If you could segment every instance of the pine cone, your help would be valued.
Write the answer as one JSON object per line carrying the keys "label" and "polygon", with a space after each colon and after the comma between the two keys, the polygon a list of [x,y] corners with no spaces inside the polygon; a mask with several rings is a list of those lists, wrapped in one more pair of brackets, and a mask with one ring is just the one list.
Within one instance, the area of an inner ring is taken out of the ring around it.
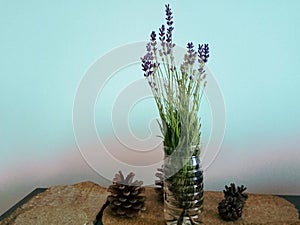
{"label": "pine cone", "polygon": [[228,197],[220,202],[218,208],[219,214],[222,218],[223,219],[227,221],[234,221],[238,219],[242,216],[243,203],[236,198]]}
{"label": "pine cone", "polygon": [[132,182],[135,174],[131,172],[125,179],[121,171],[119,173],[115,174],[115,178],[113,180],[113,184],[109,186],[107,191],[112,193],[107,197],[112,214],[119,216],[126,217],[133,217],[137,216],[141,210],[145,210],[144,204],[145,202],[145,197],[143,194],[145,190],[142,186],[143,182],[135,180],[137,181]]}
{"label": "pine cone", "polygon": [[234,183],[231,183],[229,188],[226,184],[225,189],[224,191],[223,189],[224,196],[225,198],[231,196],[231,197],[235,197],[244,202],[245,202],[248,197],[248,195],[244,193],[243,192],[247,189],[244,185],[240,186],[236,186],[238,187],[236,188]]}
{"label": "pine cone", "polygon": [[246,190],[246,189],[247,188],[242,185],[240,188],[239,185],[236,189],[235,184],[231,183],[229,188],[226,184],[224,191],[223,189],[223,191],[225,199],[220,202],[218,206],[218,211],[221,218],[227,221],[233,221],[238,219],[242,216],[242,212],[245,202],[248,197],[248,195],[242,192]]}
{"label": "pine cone", "polygon": [[158,172],[154,175],[160,180],[155,180],[155,184],[156,186],[155,191],[158,193],[159,199],[162,203],[164,200],[164,189],[163,191],[164,184],[163,169],[163,165],[162,167],[157,169]]}

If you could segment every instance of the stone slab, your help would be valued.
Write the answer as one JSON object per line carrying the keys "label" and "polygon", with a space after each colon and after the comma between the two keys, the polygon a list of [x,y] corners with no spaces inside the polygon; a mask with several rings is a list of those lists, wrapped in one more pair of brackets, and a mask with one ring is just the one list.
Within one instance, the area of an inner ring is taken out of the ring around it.
{"label": "stone slab", "polygon": [[[0,221],[0,225],[81,225],[91,225],[95,223],[96,216],[105,202],[108,195],[105,188],[91,182],[83,182],[78,184],[54,186],[49,188],[44,192],[40,193],[34,197],[17,209],[5,219]],[[220,219],[217,210],[218,203],[223,199],[223,192],[205,192],[203,220],[203,224],[208,225],[212,224],[215,225],[256,225],[300,225],[298,212],[293,204],[282,198],[269,195],[264,195],[250,194],[243,211],[243,216],[238,221],[232,222],[226,222]],[[153,188],[146,188],[146,211],[142,212],[138,218],[132,219],[119,218],[111,215],[109,208],[105,209],[103,217],[103,225],[164,225],[163,212],[163,204],[159,202],[157,194]]]}

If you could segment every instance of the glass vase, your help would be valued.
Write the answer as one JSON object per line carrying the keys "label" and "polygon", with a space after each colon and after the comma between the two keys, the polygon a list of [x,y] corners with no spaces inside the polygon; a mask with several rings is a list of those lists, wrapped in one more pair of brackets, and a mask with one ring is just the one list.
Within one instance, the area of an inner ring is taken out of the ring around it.
{"label": "glass vase", "polygon": [[192,225],[201,224],[201,215],[203,212],[203,196],[204,192],[203,187],[203,172],[201,167],[200,160],[199,156],[177,156],[167,157],[164,162],[164,214],[165,221],[167,225]]}

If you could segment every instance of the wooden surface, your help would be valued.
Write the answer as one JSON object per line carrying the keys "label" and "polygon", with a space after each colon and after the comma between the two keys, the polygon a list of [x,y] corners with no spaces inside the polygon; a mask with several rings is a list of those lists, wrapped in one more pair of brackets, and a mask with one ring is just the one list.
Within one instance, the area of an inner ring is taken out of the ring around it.
{"label": "wooden surface", "polygon": [[[38,194],[16,210],[4,220],[0,221],[0,225],[69,225],[84,225],[82,224],[90,225],[94,224],[96,216],[104,203],[108,194],[105,188],[91,182],[84,182],[79,184],[56,186],[48,188],[45,192]],[[203,220],[203,224],[208,225],[222,225],[241,224],[245,225],[249,224],[256,225],[254,224],[279,225],[300,225],[297,209],[289,202],[282,198],[268,195],[258,195],[250,194],[244,209],[242,218],[235,222],[225,222],[220,219],[217,212],[218,203],[222,200],[223,196],[222,192],[205,192]],[[158,201],[157,194],[153,188],[146,188],[146,211],[141,213],[139,217],[134,219],[117,218],[111,215],[108,207],[104,212],[103,219],[103,225],[164,225],[163,214],[163,204]]]}

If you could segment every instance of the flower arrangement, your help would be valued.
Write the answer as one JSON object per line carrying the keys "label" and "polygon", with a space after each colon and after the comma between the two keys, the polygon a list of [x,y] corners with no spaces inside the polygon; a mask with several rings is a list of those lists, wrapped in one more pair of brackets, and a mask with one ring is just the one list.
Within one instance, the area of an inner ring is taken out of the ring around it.
{"label": "flower arrangement", "polygon": [[209,57],[209,49],[208,44],[199,44],[196,52],[193,42],[187,43],[187,50],[184,56],[182,64],[178,67],[175,65],[173,36],[172,35],[174,29],[172,12],[169,4],[165,5],[166,19],[166,25],[162,25],[159,29],[159,42],[155,31],[151,31],[150,41],[146,46],[147,53],[141,58],[144,75],[148,81],[154,96],[158,109],[161,120],[159,123],[164,141],[164,150],[165,156],[163,168],[164,202],[165,207],[164,212],[165,220],[168,225],[175,224],[179,225],[190,224],[201,224],[201,214],[203,210],[203,173],[200,163],[200,149],[201,125],[198,113],[200,109],[200,105],[206,83],[206,75],[204,67]]}
{"label": "flower arrangement", "polygon": [[[147,79],[153,93],[158,109],[161,120],[159,123],[164,140],[165,157],[176,153],[177,154],[185,154],[185,156],[200,156],[200,133],[201,124],[198,115],[200,104],[207,81],[205,80],[206,76],[204,67],[209,57],[209,48],[208,44],[199,44],[196,52],[193,42],[187,43],[187,50],[182,63],[178,69],[175,63],[174,56],[173,29],[173,18],[170,6],[165,4],[166,20],[166,25],[163,24],[159,29],[159,44],[158,42],[156,32],[152,31],[150,37],[150,41],[146,47],[147,53],[141,58],[142,64],[142,68],[145,78]],[[197,146],[190,152],[186,152],[184,146]]]}

